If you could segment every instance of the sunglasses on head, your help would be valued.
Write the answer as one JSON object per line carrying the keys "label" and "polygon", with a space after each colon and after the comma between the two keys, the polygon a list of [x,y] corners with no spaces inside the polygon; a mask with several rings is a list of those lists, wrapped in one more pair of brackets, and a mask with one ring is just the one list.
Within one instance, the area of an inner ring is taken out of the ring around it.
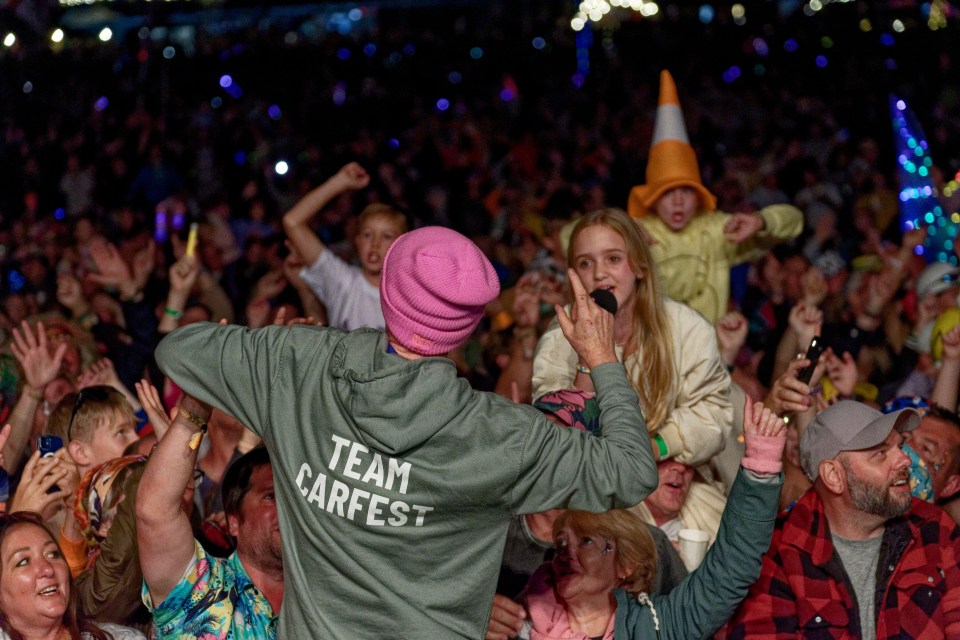
{"label": "sunglasses on head", "polygon": [[86,401],[105,402],[108,398],[108,392],[106,388],[102,387],[87,387],[80,390],[75,401],[68,424],[67,433],[67,442],[72,441],[72,428],[79,410]]}

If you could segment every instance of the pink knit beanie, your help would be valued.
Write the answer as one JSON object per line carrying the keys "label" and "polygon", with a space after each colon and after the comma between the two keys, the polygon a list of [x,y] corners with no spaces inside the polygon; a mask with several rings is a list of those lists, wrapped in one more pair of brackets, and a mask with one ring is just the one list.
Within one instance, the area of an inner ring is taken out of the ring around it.
{"label": "pink knit beanie", "polygon": [[387,329],[401,345],[421,355],[439,355],[447,353],[463,343],[473,332],[483,315],[485,305],[499,295],[499,280],[491,264],[475,244],[459,233],[443,227],[425,227],[403,234],[392,244],[384,258],[380,286],[381,306]]}

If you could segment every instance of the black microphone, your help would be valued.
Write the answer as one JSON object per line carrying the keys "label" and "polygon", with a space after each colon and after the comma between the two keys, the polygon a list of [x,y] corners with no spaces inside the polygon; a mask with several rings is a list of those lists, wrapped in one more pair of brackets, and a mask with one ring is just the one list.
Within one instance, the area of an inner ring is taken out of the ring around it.
{"label": "black microphone", "polygon": [[618,302],[614,295],[609,290],[603,289],[596,289],[589,294],[596,304],[608,312],[615,315],[618,308]]}

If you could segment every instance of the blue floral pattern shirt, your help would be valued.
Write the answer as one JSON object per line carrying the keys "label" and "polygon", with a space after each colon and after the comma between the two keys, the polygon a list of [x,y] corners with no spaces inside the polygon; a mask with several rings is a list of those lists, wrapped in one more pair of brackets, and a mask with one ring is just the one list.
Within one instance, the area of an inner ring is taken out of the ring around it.
{"label": "blue floral pattern shirt", "polygon": [[254,586],[235,552],[225,559],[209,556],[195,540],[195,554],[194,561],[171,592],[158,606],[154,607],[145,582],[142,588],[142,600],[153,613],[157,640],[238,640],[271,639],[276,637],[277,617],[265,596]]}

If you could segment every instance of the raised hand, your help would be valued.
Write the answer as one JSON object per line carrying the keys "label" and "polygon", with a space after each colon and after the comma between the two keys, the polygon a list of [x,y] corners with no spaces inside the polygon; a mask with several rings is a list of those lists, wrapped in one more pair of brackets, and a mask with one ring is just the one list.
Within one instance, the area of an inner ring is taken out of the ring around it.
{"label": "raised hand", "polygon": [[753,403],[748,396],[744,404],[744,415],[743,428],[746,452],[741,463],[742,467],[763,475],[778,474],[782,469],[782,457],[786,439],[786,426],[783,420],[761,402]]}
{"label": "raised hand", "polygon": [[102,286],[115,287],[119,292],[121,297],[128,298],[135,294],[138,289],[134,280],[129,266],[120,254],[116,246],[101,240],[96,240],[90,243],[90,255],[96,266],[98,272],[91,272],[87,277],[92,281]]}
{"label": "raised hand", "polygon": [[512,314],[517,327],[522,328],[536,326],[540,318],[540,305],[539,288],[542,276],[538,273],[528,273],[521,277],[514,289],[514,298],[512,308]]}
{"label": "raised hand", "polygon": [[806,349],[813,337],[820,335],[823,319],[823,312],[818,308],[803,302],[799,302],[791,308],[788,317],[788,321],[789,327],[795,332],[799,344],[802,348]]}
{"label": "raised hand", "polygon": [[158,390],[147,379],[143,379],[135,384],[137,395],[147,415],[148,420],[153,427],[158,441],[162,438],[169,428],[178,413],[178,407],[174,407],[167,415]]}
{"label": "raised hand", "polygon": [[810,386],[796,378],[799,371],[810,364],[809,360],[803,358],[791,361],[786,370],[780,377],[775,380],[763,402],[766,406],[779,415],[802,412],[808,409],[812,403]]}
{"label": "raised hand", "polygon": [[588,294],[574,269],[568,269],[568,275],[574,296],[570,315],[559,305],[554,306],[562,332],[585,365],[590,368],[606,363],[617,361],[615,347],[614,316],[598,306]]}
{"label": "raised hand", "polygon": [[133,256],[131,268],[132,268],[132,277],[137,290],[142,290],[147,282],[156,265],[156,246],[155,242],[151,240],[147,245]]}
{"label": "raised hand", "polygon": [[38,396],[43,392],[44,387],[58,375],[68,346],[67,342],[61,342],[53,354],[49,351],[45,328],[42,322],[37,323],[35,336],[27,322],[23,321],[19,332],[15,327],[12,331],[14,340],[11,344],[11,350],[23,369],[28,389]]}
{"label": "raised hand", "polygon": [[[20,482],[10,502],[9,511],[31,511],[44,515],[46,510],[60,501],[68,495],[67,491],[57,483],[67,478],[71,470],[57,457],[40,458],[40,451],[35,451],[28,460],[23,470]],[[58,485],[58,490],[51,493],[46,493],[53,485]]]}
{"label": "raised hand", "polygon": [[733,365],[736,357],[746,340],[748,332],[748,323],[746,317],[738,311],[730,311],[717,321],[715,328],[720,352],[725,364]]}
{"label": "raised hand", "polygon": [[355,162],[351,162],[340,169],[331,179],[336,181],[337,185],[344,190],[357,190],[365,188],[369,185],[370,180],[370,176],[362,166]]}

